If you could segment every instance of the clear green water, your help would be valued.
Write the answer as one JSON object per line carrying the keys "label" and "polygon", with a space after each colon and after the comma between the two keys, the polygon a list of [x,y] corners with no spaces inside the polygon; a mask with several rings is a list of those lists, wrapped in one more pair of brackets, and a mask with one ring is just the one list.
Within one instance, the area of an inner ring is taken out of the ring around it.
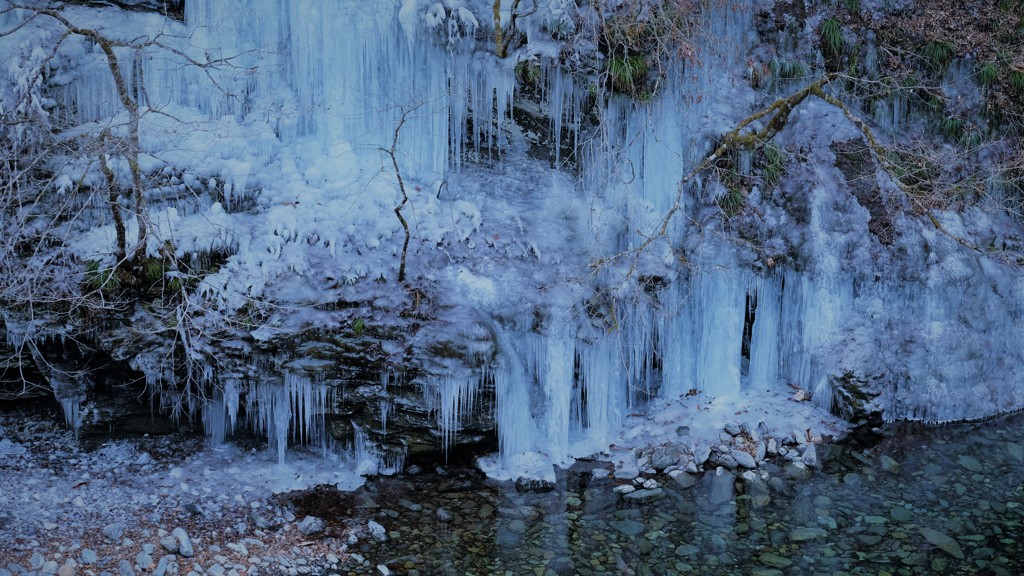
{"label": "clear green water", "polygon": [[664,495],[646,503],[631,503],[610,492],[617,481],[593,478],[583,465],[562,476],[554,491],[520,493],[513,487],[485,482],[469,473],[409,476],[374,480],[358,493],[311,496],[299,506],[342,523],[373,518],[388,530],[389,540],[380,543],[365,536],[349,550],[366,557],[366,564],[347,563],[339,573],[379,574],[378,564],[397,574],[715,574],[874,574],[1024,574],[1024,485],[1024,415],[1015,415],[983,423],[936,427],[890,425],[882,442],[866,450],[835,446],[818,450],[825,463],[808,478],[794,478],[784,466],[769,466],[770,481],[762,482],[708,472],[687,489],[668,477],[658,476]]}

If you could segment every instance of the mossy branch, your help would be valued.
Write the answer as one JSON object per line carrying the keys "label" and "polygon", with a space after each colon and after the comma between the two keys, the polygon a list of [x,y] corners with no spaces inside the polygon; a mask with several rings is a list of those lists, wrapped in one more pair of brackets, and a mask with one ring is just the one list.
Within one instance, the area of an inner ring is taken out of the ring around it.
{"label": "mossy branch", "polygon": [[[979,248],[968,241],[948,231],[922,201],[912,188],[896,177],[897,168],[890,159],[886,148],[880,144],[869,126],[846,106],[843,102],[826,92],[825,87],[839,75],[834,73],[822,77],[796,92],[776,100],[766,107],[741,120],[734,128],[722,136],[718,146],[678,181],[676,199],[657,225],[654,232],[646,236],[640,246],[633,251],[637,256],[658,239],[666,237],[673,219],[683,206],[683,197],[687,186],[693,179],[713,165],[718,160],[731,152],[756,149],[765,146],[782,130],[786,127],[792,111],[809,97],[816,97],[839,109],[864,136],[874,157],[916,209],[925,214],[938,231],[970,250],[981,252]],[[765,118],[769,118],[762,129],[746,130],[750,125]],[[628,274],[631,276],[638,264],[635,259]]]}

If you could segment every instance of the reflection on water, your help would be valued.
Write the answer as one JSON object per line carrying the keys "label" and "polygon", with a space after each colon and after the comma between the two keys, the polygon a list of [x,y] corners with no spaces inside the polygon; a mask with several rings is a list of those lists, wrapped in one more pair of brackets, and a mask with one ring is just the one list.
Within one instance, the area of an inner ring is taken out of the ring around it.
{"label": "reflection on water", "polygon": [[984,423],[938,427],[892,425],[881,443],[867,450],[834,446],[820,450],[824,468],[803,479],[799,468],[769,465],[767,478],[711,471],[691,483],[658,476],[661,487],[646,501],[629,501],[611,491],[619,481],[595,477],[584,464],[561,476],[553,492],[518,493],[514,487],[483,482],[468,473],[379,479],[356,493],[346,495],[336,514],[371,516],[388,530],[386,542],[364,537],[349,550],[366,557],[366,564],[346,563],[340,573],[380,573],[379,564],[398,574],[760,574],[894,574],[1020,574],[1024,569],[1024,544],[1021,540],[1023,515],[1024,416],[1015,415]]}

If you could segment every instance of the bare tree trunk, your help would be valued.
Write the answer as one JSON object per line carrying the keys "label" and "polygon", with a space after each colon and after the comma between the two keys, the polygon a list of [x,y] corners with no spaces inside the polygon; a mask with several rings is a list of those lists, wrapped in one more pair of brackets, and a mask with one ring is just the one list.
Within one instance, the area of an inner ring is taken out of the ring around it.
{"label": "bare tree trunk", "polygon": [[[393,132],[393,140],[389,148],[379,148],[390,157],[397,180],[402,199],[398,206],[394,207],[394,212],[401,224],[404,232],[404,238],[399,267],[398,281],[402,283],[406,282],[406,271],[407,253],[411,235],[410,229],[407,221],[402,214],[402,210],[408,202],[408,196],[397,160],[396,154],[400,132],[409,114],[417,108],[403,111],[400,119]],[[500,4],[500,0],[496,0],[496,6]]]}

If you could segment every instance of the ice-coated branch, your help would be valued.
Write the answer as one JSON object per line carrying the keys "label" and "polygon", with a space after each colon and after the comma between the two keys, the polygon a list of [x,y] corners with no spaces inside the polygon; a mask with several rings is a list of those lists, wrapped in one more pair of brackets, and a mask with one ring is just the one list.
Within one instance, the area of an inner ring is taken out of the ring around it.
{"label": "ice-coated branch", "polygon": [[419,107],[418,105],[410,109],[403,110],[400,118],[393,132],[393,139],[389,148],[382,147],[378,149],[389,156],[394,170],[401,195],[401,202],[394,208],[394,212],[401,224],[404,232],[404,238],[399,267],[398,281],[403,284],[406,280],[406,271],[407,253],[411,235],[410,229],[407,221],[403,215],[402,210],[409,200],[397,159],[396,153],[401,130],[409,115]]}

